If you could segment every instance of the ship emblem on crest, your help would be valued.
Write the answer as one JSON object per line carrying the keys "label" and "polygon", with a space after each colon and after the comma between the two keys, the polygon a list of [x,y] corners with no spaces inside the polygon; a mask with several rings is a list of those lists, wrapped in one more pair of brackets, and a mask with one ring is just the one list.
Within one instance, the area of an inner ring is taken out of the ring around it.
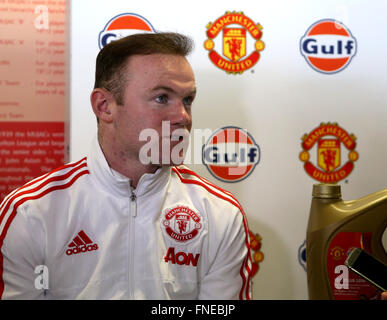
{"label": "ship emblem on crest", "polygon": [[[236,74],[240,74],[254,66],[258,61],[260,57],[260,53],[265,47],[265,43],[259,39],[262,37],[262,25],[255,23],[241,12],[230,12],[228,11],[214,22],[208,24],[206,33],[208,38],[204,43],[205,49],[209,51],[209,58],[216,66],[228,73]],[[214,50],[217,36],[222,33],[222,57],[218,52]],[[248,44],[251,36],[255,40],[253,52],[248,55]]]}
{"label": "ship emblem on crest", "polygon": [[199,233],[202,228],[202,218],[200,214],[189,208],[185,206],[177,206],[170,209],[165,210],[164,217],[162,221],[162,225],[169,237],[176,241],[180,242],[184,242],[189,241],[195,238]]}
{"label": "ship emblem on crest", "polygon": [[[324,183],[335,183],[346,178],[352,171],[354,167],[354,162],[358,160],[359,156],[355,150],[356,144],[356,139],[355,135],[347,133],[343,128],[339,127],[337,123],[331,123],[322,123],[308,134],[306,134],[301,138],[303,151],[299,155],[300,160],[304,163],[304,169],[312,178]],[[315,146],[313,145],[317,145],[317,151],[316,156],[317,168],[311,161],[310,150]],[[344,153],[341,144],[349,151],[347,157],[349,160],[342,165],[342,154]]]}

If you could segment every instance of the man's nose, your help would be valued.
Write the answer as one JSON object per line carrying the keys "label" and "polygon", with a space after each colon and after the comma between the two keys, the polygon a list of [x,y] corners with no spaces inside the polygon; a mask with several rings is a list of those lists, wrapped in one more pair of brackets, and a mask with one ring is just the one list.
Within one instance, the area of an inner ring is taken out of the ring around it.
{"label": "man's nose", "polygon": [[176,105],[173,109],[171,117],[171,124],[174,125],[182,126],[186,126],[190,125],[192,120],[190,107],[185,105],[181,100],[180,102],[176,103]]}

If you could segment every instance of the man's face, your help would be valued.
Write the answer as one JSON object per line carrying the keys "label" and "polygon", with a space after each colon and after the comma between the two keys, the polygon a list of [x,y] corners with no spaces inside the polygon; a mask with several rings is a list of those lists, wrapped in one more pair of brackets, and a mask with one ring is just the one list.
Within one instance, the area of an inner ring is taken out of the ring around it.
{"label": "man's face", "polygon": [[[138,161],[140,149],[147,142],[139,140],[141,132],[146,133],[151,129],[158,134],[158,146],[160,151],[157,156],[160,164],[178,164],[173,161],[166,163],[165,154],[170,160],[172,150],[179,141],[171,141],[171,134],[177,129],[190,131],[192,126],[191,105],[194,99],[196,90],[194,76],[191,66],[185,58],[177,55],[157,54],[139,55],[130,57],[126,66],[126,81],[123,94],[123,105],[116,105],[113,122],[117,146],[121,157],[130,158],[136,157]],[[160,153],[164,145],[164,156]],[[164,121],[164,130],[162,126]]]}

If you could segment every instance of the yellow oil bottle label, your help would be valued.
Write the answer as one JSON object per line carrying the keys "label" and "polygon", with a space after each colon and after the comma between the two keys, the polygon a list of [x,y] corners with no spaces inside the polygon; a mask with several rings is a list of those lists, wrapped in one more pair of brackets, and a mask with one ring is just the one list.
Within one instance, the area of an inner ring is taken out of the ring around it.
{"label": "yellow oil bottle label", "polygon": [[373,233],[369,232],[364,233],[360,232],[340,232],[332,240],[328,249],[327,256],[327,267],[330,284],[333,296],[335,300],[369,300],[378,299],[378,290],[368,282],[351,271],[344,264],[350,252],[354,248],[360,248],[372,254],[371,247],[371,241]]}

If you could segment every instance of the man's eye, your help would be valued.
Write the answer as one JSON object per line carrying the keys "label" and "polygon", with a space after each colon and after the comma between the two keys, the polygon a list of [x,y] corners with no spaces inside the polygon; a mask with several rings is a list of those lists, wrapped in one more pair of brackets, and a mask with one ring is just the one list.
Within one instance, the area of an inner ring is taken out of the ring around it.
{"label": "man's eye", "polygon": [[186,106],[191,106],[193,102],[194,98],[193,100],[193,97],[187,97],[183,99],[183,104]]}
{"label": "man's eye", "polygon": [[158,96],[155,100],[156,100],[156,102],[163,104],[167,103],[168,102],[168,98],[167,95],[162,95]]}

